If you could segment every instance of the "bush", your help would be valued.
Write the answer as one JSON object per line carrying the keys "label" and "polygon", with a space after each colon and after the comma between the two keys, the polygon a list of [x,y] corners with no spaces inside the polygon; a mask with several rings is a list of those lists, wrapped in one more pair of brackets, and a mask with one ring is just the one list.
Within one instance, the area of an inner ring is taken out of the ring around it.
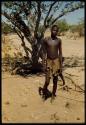
{"label": "bush", "polygon": [[82,21],[78,21],[80,22],[76,25],[71,25],[70,27],[70,31],[73,33],[77,32],[81,38],[81,36],[84,36],[84,20],[80,20]]}
{"label": "bush", "polygon": [[5,22],[3,23],[2,24],[2,33],[7,33],[5,34],[10,33],[14,32],[13,29],[12,29],[10,24],[6,24]]}
{"label": "bush", "polygon": [[56,23],[59,27],[59,34],[68,30],[69,30],[69,26],[65,19],[64,19],[62,20],[61,20]]}

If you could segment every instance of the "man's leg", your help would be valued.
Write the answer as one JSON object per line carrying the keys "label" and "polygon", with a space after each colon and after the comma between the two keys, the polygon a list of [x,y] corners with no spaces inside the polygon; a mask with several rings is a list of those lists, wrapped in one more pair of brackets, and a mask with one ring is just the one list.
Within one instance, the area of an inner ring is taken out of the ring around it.
{"label": "man's leg", "polygon": [[51,77],[50,76],[50,68],[48,66],[46,71],[45,78],[45,83],[43,87],[43,94],[45,95],[47,91],[48,86],[50,82]]}
{"label": "man's leg", "polygon": [[50,77],[46,75],[44,87],[43,85],[43,95],[45,95],[47,91],[48,86],[50,82]]}
{"label": "man's leg", "polygon": [[61,78],[63,82],[63,85],[65,85],[65,81],[63,76],[61,72],[59,75]]}
{"label": "man's leg", "polygon": [[57,85],[58,77],[59,76],[53,76],[53,88],[52,95],[55,96],[56,96]]}

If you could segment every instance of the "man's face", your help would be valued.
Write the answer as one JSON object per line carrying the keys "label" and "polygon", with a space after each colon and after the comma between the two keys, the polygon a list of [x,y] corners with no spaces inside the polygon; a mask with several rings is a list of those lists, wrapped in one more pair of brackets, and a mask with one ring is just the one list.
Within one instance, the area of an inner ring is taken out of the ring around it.
{"label": "man's face", "polygon": [[54,36],[56,36],[58,32],[58,31],[57,27],[55,27],[51,30],[51,34]]}

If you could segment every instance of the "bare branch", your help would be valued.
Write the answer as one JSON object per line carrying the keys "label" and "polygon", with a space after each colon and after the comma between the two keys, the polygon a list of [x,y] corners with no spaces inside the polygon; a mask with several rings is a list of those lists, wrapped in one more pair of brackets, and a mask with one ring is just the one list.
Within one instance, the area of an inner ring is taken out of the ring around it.
{"label": "bare branch", "polygon": [[83,89],[78,85],[74,82],[72,78],[68,76],[64,76],[72,81],[71,82],[75,87],[75,91],[76,89],[76,87],[83,91],[84,92],[85,92],[84,89]]}
{"label": "bare branch", "polygon": [[31,13],[30,14],[31,5],[31,1],[27,1],[26,5],[24,1],[22,7],[21,5],[21,10],[24,11],[24,12],[26,16],[26,17],[30,15]]}
{"label": "bare branch", "polygon": [[33,52],[30,50],[31,49],[26,46],[26,49],[31,53]]}
{"label": "bare branch", "polygon": [[[59,16],[55,18],[51,23],[51,21],[53,17],[54,13],[49,17],[48,23],[45,27],[45,24],[43,28],[44,33],[49,26],[54,24],[58,19],[67,14],[74,11],[84,7],[83,2],[82,4],[78,4],[78,6],[74,6],[74,8],[71,4],[75,3],[74,2],[70,2],[67,8],[66,7],[66,11],[64,11],[64,10],[66,6],[64,8],[62,12],[61,11],[61,15],[60,13]],[[57,3],[59,4],[55,6],[56,8],[56,12],[57,10],[57,6],[59,10],[60,8],[61,7],[63,3],[61,2],[62,3]],[[69,6],[70,4],[70,8]],[[68,4],[68,3],[67,2],[67,4]],[[67,11],[67,9],[68,9],[68,10]]]}
{"label": "bare branch", "polygon": [[46,26],[46,22],[49,15],[53,7],[56,3],[58,1],[54,1],[50,6],[49,11],[48,11],[44,21],[44,26]]}
{"label": "bare branch", "polygon": [[38,17],[37,17],[35,30],[34,32],[35,34],[38,30],[39,25],[41,17],[41,2],[39,1],[38,0],[37,5]]}
{"label": "bare branch", "polygon": [[28,50],[31,54],[31,50],[30,49],[26,47],[24,40],[24,36],[19,32],[18,31],[14,26],[14,29],[19,37],[21,38],[22,44],[21,45],[23,46],[25,53],[26,51],[26,56],[29,57],[29,55]]}
{"label": "bare branch", "polygon": [[55,18],[53,22],[50,24],[52,25],[60,18],[65,15],[69,13],[70,12],[72,12],[79,9],[79,8],[83,8],[85,6],[83,5],[75,7],[71,8],[68,8],[70,9],[65,12],[63,11],[59,16]]}
{"label": "bare branch", "polygon": [[[17,18],[20,18],[17,12],[15,15],[16,16],[11,16],[6,13],[7,12],[2,12],[3,15],[9,20],[10,20],[10,21],[14,26],[15,24],[15,28],[16,27],[24,33],[24,35],[29,42],[32,43],[31,40],[31,35],[32,37],[30,30],[26,25],[24,22],[25,21],[20,20],[22,19],[18,20]],[[18,15],[18,16],[17,17],[17,15]]]}

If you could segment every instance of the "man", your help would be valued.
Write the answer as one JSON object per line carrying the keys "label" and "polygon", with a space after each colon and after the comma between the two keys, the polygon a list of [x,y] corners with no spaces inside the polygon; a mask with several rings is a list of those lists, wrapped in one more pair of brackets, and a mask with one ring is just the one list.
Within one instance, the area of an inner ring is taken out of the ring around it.
{"label": "man", "polygon": [[61,39],[57,37],[58,30],[58,26],[57,25],[53,25],[51,29],[51,37],[48,37],[44,39],[43,44],[43,49],[44,53],[43,58],[43,65],[44,69],[46,72],[45,79],[45,83],[43,87],[43,94],[45,98],[47,92],[47,88],[50,82],[51,77],[53,77],[53,84],[52,97],[56,97],[56,93],[57,87],[58,76],[59,76],[61,77],[63,81],[63,86],[65,83],[62,73],[62,44]]}

